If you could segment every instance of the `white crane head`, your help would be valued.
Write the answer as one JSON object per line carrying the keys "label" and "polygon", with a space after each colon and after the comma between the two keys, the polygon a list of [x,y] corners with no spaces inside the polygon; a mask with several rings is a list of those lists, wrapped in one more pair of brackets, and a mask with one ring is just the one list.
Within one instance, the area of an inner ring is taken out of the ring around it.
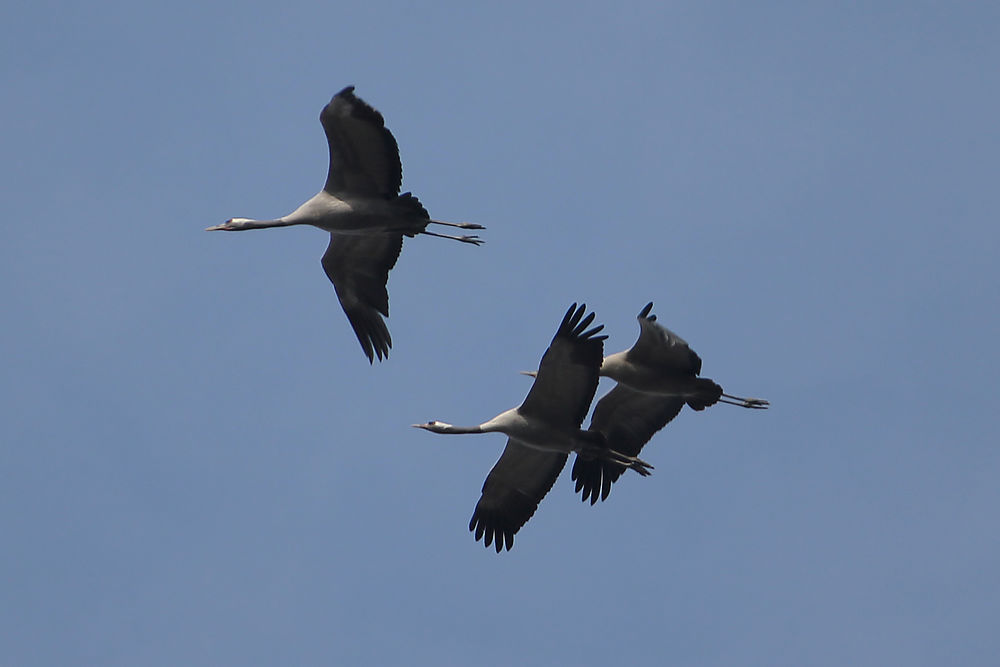
{"label": "white crane head", "polygon": [[224,223],[215,226],[207,227],[205,231],[239,231],[249,228],[248,223],[255,222],[253,219],[236,217],[228,220]]}
{"label": "white crane head", "polygon": [[437,433],[446,433],[453,425],[442,421],[434,420],[429,421],[429,422],[421,424],[412,424],[411,427],[418,428]]}

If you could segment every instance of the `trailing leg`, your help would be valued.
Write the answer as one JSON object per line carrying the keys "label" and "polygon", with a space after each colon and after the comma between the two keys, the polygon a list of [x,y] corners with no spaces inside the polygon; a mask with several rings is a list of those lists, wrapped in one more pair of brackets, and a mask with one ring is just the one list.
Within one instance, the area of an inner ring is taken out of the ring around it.
{"label": "trailing leg", "polygon": [[432,220],[428,224],[434,224],[466,229],[482,230],[486,228],[482,225],[474,223],[456,223]]}
{"label": "trailing leg", "polygon": [[449,239],[476,245],[480,245],[485,242],[474,235],[467,235],[457,236],[442,234],[426,231],[421,231],[420,234]]}
{"label": "trailing leg", "polygon": [[723,393],[721,395],[720,402],[751,409],[767,409],[769,405],[769,401],[763,399],[753,398],[748,398],[740,397]]}

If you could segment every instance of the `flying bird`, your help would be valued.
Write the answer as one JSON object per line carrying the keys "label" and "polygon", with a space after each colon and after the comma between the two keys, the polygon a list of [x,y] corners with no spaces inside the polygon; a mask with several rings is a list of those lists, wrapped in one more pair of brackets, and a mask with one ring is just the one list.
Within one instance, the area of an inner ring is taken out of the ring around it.
{"label": "flying bird", "polygon": [[[589,429],[602,434],[610,447],[625,455],[638,456],[645,444],[680,412],[685,403],[695,410],[702,410],[718,401],[751,409],[766,409],[770,403],[763,399],[739,397],[724,393],[721,386],[709,379],[698,377],[703,362],[683,339],[668,329],[656,323],[656,315],[650,315],[653,303],[648,303],[639,314],[640,335],[633,348],[604,357],[599,375],[614,379],[619,383],[597,402]],[[595,503],[599,497],[605,501],[613,485],[625,470],[615,462],[577,457],[572,470],[577,492],[582,492],[582,499]]]}
{"label": "flying bird", "polygon": [[580,457],[597,461],[612,461],[623,469],[630,468],[645,477],[653,467],[633,456],[627,456],[608,448],[601,433],[581,430],[580,426],[589,409],[598,384],[605,335],[596,335],[603,329],[603,325],[587,329],[594,320],[594,313],[584,316],[587,306],[573,304],[568,310],[541,361],[534,383],[522,404],[476,426],[464,427],[433,421],[412,426],[436,433],[448,434],[505,433],[508,437],[507,446],[487,477],[469,525],[477,541],[483,539],[487,549],[492,543],[498,553],[513,546],[514,536],[532,516],[562,470],[570,452],[577,452]]}
{"label": "flying bird", "polygon": [[422,234],[478,245],[483,242],[477,236],[440,234],[425,230],[431,224],[467,229],[485,229],[481,224],[433,221],[420,202],[409,192],[399,194],[402,172],[397,144],[380,113],[355,95],[353,86],[348,86],[336,94],[322,110],[319,117],[327,138],[330,158],[327,179],[323,189],[288,215],[273,220],[259,220],[237,217],[219,225],[208,227],[207,231],[237,231],[297,225],[312,225],[330,233],[329,245],[322,259],[323,269],[334,287],[341,304],[370,363],[387,358],[392,339],[383,318],[388,316],[387,278],[399,256],[404,236],[413,237]]}
{"label": "flying bird", "polygon": [[764,399],[746,398],[723,393],[722,387],[710,379],[697,377],[701,373],[702,362],[700,358],[681,337],[656,322],[656,315],[650,315],[653,303],[649,302],[637,316],[640,327],[640,334],[635,344],[628,350],[609,355],[604,358],[600,371],[601,376],[611,378],[641,392],[684,398],[689,407],[698,411],[720,402],[756,409],[765,409],[770,404]]}

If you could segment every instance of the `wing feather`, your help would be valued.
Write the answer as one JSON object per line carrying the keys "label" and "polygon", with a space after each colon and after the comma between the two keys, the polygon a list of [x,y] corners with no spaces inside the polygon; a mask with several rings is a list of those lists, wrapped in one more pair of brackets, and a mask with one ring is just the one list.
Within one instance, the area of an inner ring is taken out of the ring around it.
{"label": "wing feather", "polygon": [[656,322],[656,316],[648,314],[653,306],[651,301],[639,314],[637,318],[640,326],[640,333],[636,342],[627,354],[629,360],[640,365],[657,368],[677,373],[685,373],[694,376],[700,374],[702,363],[700,358],[680,336]]}
{"label": "wing feather", "polygon": [[[638,456],[644,446],[654,434],[666,426],[681,410],[685,404],[684,398],[642,393],[619,384],[598,401],[588,430],[602,433],[609,448],[630,456]],[[594,504],[598,498],[606,499],[614,482],[624,473],[625,467],[610,461],[581,458],[578,454],[572,470],[572,478],[576,483],[576,492],[582,491],[583,500]]]}
{"label": "wing feather", "polygon": [[386,287],[389,272],[396,263],[402,247],[403,234],[387,233],[361,236],[331,234],[330,242],[322,260],[322,267],[333,284],[341,304],[369,361],[373,363],[375,355],[381,360],[387,358],[391,345],[391,337],[382,316],[388,317],[388,293]]}
{"label": "wing feather", "polygon": [[585,317],[586,305],[582,304],[577,308],[575,302],[566,313],[549,347],[542,357],[535,380],[526,398],[519,409],[522,414],[539,419],[550,424],[578,429],[589,409],[598,385],[600,368],[603,357],[603,342],[607,335],[596,335],[604,326],[587,329],[594,318],[594,312]]}
{"label": "wing feather", "polygon": [[497,553],[513,546],[514,536],[534,514],[540,502],[550,490],[565,464],[568,456],[563,453],[542,451],[531,448],[511,438],[497,462],[492,468],[483,485],[481,497],[477,504],[469,525],[477,541],[483,538],[485,548],[494,545]]}
{"label": "wing feather", "polygon": [[328,140],[330,160],[328,175],[324,190],[338,196],[351,195],[390,198],[398,194],[401,184],[402,172],[397,143],[390,131],[386,128],[382,114],[353,94],[354,86],[348,86],[334,96],[321,112],[320,120]]}

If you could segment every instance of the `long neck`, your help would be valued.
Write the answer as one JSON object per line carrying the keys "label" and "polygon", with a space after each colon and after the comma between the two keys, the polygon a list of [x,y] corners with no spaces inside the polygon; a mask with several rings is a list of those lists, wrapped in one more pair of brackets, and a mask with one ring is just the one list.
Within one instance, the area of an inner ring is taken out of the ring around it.
{"label": "long neck", "polygon": [[448,425],[439,428],[436,432],[446,434],[475,434],[487,432],[480,426],[460,426]]}
{"label": "long neck", "polygon": [[423,425],[414,425],[436,433],[449,434],[476,434],[496,432],[509,433],[512,428],[516,428],[519,422],[523,421],[518,414],[517,409],[511,409],[481,424],[474,426],[457,426],[440,421],[436,421]]}
{"label": "long neck", "polygon": [[259,229],[289,226],[303,223],[289,220],[285,217],[281,218],[269,220],[258,220],[246,218],[233,218],[229,223],[231,226],[240,230]]}

